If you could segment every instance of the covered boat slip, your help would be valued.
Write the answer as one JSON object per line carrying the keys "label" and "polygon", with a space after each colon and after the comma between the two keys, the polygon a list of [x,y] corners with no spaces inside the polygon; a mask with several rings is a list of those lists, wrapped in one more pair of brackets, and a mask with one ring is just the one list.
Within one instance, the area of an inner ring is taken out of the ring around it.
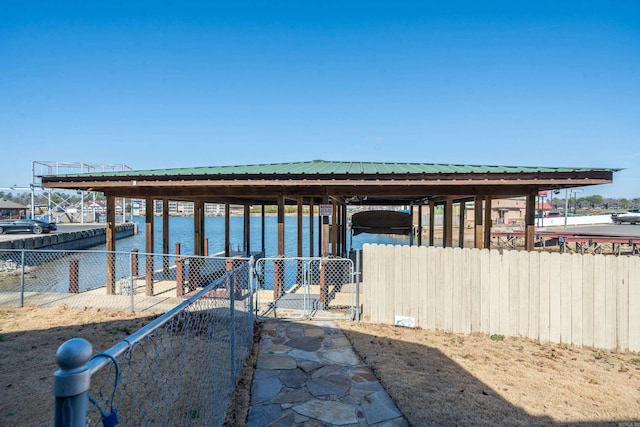
{"label": "covered boat slip", "polygon": [[[296,205],[298,218],[298,256],[346,257],[347,241],[347,206],[407,206],[418,210],[418,227],[421,228],[422,209],[429,209],[432,223],[436,206],[444,206],[443,247],[453,246],[453,204],[460,204],[460,216],[464,215],[464,207],[467,202],[474,203],[474,247],[479,248],[489,247],[491,232],[491,203],[495,198],[526,197],[526,207],[524,237],[526,250],[533,250],[535,237],[535,200],[540,191],[554,190],[612,183],[614,173],[620,169],[599,168],[484,166],[413,163],[336,162],[318,160],[306,162],[185,168],[41,176],[42,187],[49,188],[103,192],[107,198],[107,251],[115,250],[116,197],[145,199],[147,207],[153,206],[154,200],[161,200],[163,207],[163,253],[169,253],[169,238],[168,201],[173,200],[194,202],[194,255],[204,255],[204,203],[226,204],[225,255],[230,256],[229,235],[229,208],[231,204],[244,206],[244,252],[248,255],[251,248],[249,224],[250,206],[262,206],[263,218],[266,206],[277,205],[277,256],[284,257],[284,221],[286,205]],[[146,252],[153,253],[153,209],[146,209]],[[303,207],[307,207],[309,214],[309,254],[303,254]],[[430,224],[428,245],[434,245],[434,224]],[[420,232],[417,243],[422,244]],[[313,219],[318,211],[317,222]]]}

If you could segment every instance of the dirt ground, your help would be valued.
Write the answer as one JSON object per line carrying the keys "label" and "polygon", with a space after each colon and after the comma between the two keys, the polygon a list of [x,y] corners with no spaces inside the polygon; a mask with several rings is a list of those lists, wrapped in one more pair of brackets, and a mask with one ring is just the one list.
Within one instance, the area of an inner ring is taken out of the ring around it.
{"label": "dirt ground", "polygon": [[[412,425],[548,425],[553,424],[582,425],[640,425],[640,356],[636,353],[620,353],[539,343],[521,339],[472,335],[467,336],[375,324],[340,322],[340,326],[362,358],[373,370]],[[139,314],[58,308],[0,308],[0,425],[15,426],[51,425],[53,418],[53,373],[56,369],[55,354],[60,344],[73,337],[84,337],[92,343],[95,351],[105,350],[155,318]],[[255,352],[243,370],[225,425],[243,425],[246,419],[255,359]],[[259,326],[255,341],[259,339]]]}

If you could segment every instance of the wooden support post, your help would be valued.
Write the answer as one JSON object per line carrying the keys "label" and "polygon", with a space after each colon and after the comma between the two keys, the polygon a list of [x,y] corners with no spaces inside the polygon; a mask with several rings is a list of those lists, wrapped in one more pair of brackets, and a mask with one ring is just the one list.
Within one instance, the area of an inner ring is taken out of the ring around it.
{"label": "wooden support post", "polygon": [[139,249],[135,248],[134,247],[131,251],[131,263],[132,275],[135,279],[139,274],[139,264],[138,266],[139,258]]}
{"label": "wooden support post", "polygon": [[163,198],[162,201],[162,235],[163,259],[163,276],[165,280],[169,277],[169,257],[166,255],[169,254],[169,248],[170,244],[169,235],[170,235],[169,230],[169,202],[167,198]]}
{"label": "wooden support post", "polygon": [[285,210],[284,194],[279,194],[277,198],[277,236],[278,242],[277,257],[285,257],[285,236],[284,232]]}
{"label": "wooden support post", "polygon": [[492,212],[492,196],[485,196],[484,211],[484,248],[489,249],[491,248],[491,236],[492,220],[491,216]]}
{"label": "wooden support post", "polygon": [[481,196],[475,196],[474,199],[474,247],[478,249],[484,249],[484,242],[482,237],[483,225],[483,212],[482,208],[483,200]]}
{"label": "wooden support post", "polygon": [[309,256],[312,257],[314,256],[314,200],[312,197],[309,201]]}
{"label": "wooden support post", "polygon": [[79,259],[72,259],[69,263],[69,293],[79,293]]}
{"label": "wooden support post", "polygon": [[303,254],[303,200],[301,196],[298,196],[297,199],[297,256],[302,258]]}
{"label": "wooden support post", "polygon": [[244,206],[244,212],[243,217],[244,221],[244,225],[243,229],[244,233],[244,252],[247,257],[249,257],[251,253],[251,236],[250,219],[251,209],[250,205],[246,204]]}
{"label": "wooden support post", "polygon": [[209,255],[209,245],[208,238],[204,238],[203,245],[203,256],[208,257]]}
{"label": "wooden support post", "polygon": [[411,228],[409,236],[409,246],[413,246],[415,242],[415,231],[413,228],[414,210],[414,206],[411,202],[409,212],[411,220]]}
{"label": "wooden support post", "polygon": [[453,220],[452,222],[453,214],[453,200],[449,198],[445,201],[444,208],[444,217],[443,240],[443,247],[447,248],[453,246],[452,234],[453,228]]}
{"label": "wooden support post", "polygon": [[[298,196],[297,199],[297,255],[299,258],[303,257],[303,200],[302,196]],[[298,260],[297,264],[296,283],[301,284],[303,280],[303,264],[302,260]]]}
{"label": "wooden support post", "polygon": [[263,258],[266,254],[265,249],[266,251],[265,240],[265,222],[266,212],[265,207],[263,204],[261,207],[261,250]]}
{"label": "wooden support post", "polygon": [[204,202],[201,200],[197,200],[193,202],[194,206],[194,255],[198,256],[202,256],[204,253],[204,239],[205,235],[204,224]]}
{"label": "wooden support post", "polygon": [[418,206],[418,223],[417,228],[418,226],[417,239],[417,244],[418,246],[422,246],[422,230],[423,226],[422,222],[423,210],[423,203],[421,202]]}
{"label": "wooden support post", "polygon": [[[154,220],[153,209],[146,209],[145,216],[145,250],[146,254],[145,259],[145,292],[146,296],[154,296],[154,291],[153,277],[154,273],[154,260],[153,256],[154,250]],[[147,196],[146,201],[146,206],[153,206],[153,199]]]}
{"label": "wooden support post", "polygon": [[224,244],[224,256],[229,257],[231,252],[230,243],[230,204],[225,202],[225,221]]}
{"label": "wooden support post", "polygon": [[347,247],[347,207],[344,203],[340,205],[341,207],[341,222],[340,220],[341,228],[340,226],[341,232],[341,256],[345,258],[348,254]]}
{"label": "wooden support post", "polygon": [[[178,297],[184,296],[184,258],[177,256],[175,260],[176,266],[176,293]],[[180,244],[175,244],[178,245]]]}
{"label": "wooden support post", "polygon": [[535,204],[536,194],[531,194],[526,196],[525,221],[525,251],[533,251],[535,248]]}
{"label": "wooden support post", "polygon": [[433,248],[435,241],[435,202],[430,200],[429,205],[429,213],[430,211],[429,218],[429,241],[428,245]]}
{"label": "wooden support post", "polygon": [[331,254],[334,258],[337,254],[338,238],[338,227],[337,222],[338,218],[337,211],[337,205],[334,199],[332,203],[331,234]]}
{"label": "wooden support post", "polygon": [[463,200],[459,202],[459,234],[458,238],[459,242],[458,246],[461,248],[464,248],[465,228],[466,205],[466,202]]}
{"label": "wooden support post", "polygon": [[175,253],[176,255],[180,255],[181,251],[181,247],[180,243],[176,242],[175,245]]}
{"label": "wooden support post", "polygon": [[115,222],[115,197],[111,196],[107,196],[106,210],[107,208],[106,217],[106,282],[107,294],[111,295],[115,294],[115,275],[116,271],[115,260],[116,241]]}

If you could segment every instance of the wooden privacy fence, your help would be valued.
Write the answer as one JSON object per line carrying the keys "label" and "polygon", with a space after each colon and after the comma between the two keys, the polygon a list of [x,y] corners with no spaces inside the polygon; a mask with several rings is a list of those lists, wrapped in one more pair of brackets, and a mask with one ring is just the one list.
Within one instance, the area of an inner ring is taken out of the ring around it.
{"label": "wooden privacy fence", "polygon": [[569,254],[541,252],[482,250],[471,249],[381,245],[366,244],[363,248],[363,312],[366,321],[395,324],[396,316],[412,317],[416,326],[426,329],[436,329],[459,333],[479,333],[531,338],[543,342],[561,343],[622,351],[640,351],[640,257]]}

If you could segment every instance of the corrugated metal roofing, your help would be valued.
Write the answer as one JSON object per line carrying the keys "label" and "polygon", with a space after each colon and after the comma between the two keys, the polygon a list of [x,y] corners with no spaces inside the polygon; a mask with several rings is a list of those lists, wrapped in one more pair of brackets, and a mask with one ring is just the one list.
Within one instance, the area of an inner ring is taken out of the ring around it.
{"label": "corrugated metal roofing", "polygon": [[594,171],[594,170],[614,172],[621,169],[601,168],[550,167],[534,166],[503,166],[415,163],[359,162],[340,162],[315,160],[315,161],[262,164],[221,166],[143,170],[64,175],[68,177],[77,176],[105,176],[109,177],[126,176],[179,176],[228,175],[285,175],[289,174],[302,175],[319,175],[342,174],[356,175],[361,174],[369,175],[382,174],[417,174],[496,173],[522,173]]}

